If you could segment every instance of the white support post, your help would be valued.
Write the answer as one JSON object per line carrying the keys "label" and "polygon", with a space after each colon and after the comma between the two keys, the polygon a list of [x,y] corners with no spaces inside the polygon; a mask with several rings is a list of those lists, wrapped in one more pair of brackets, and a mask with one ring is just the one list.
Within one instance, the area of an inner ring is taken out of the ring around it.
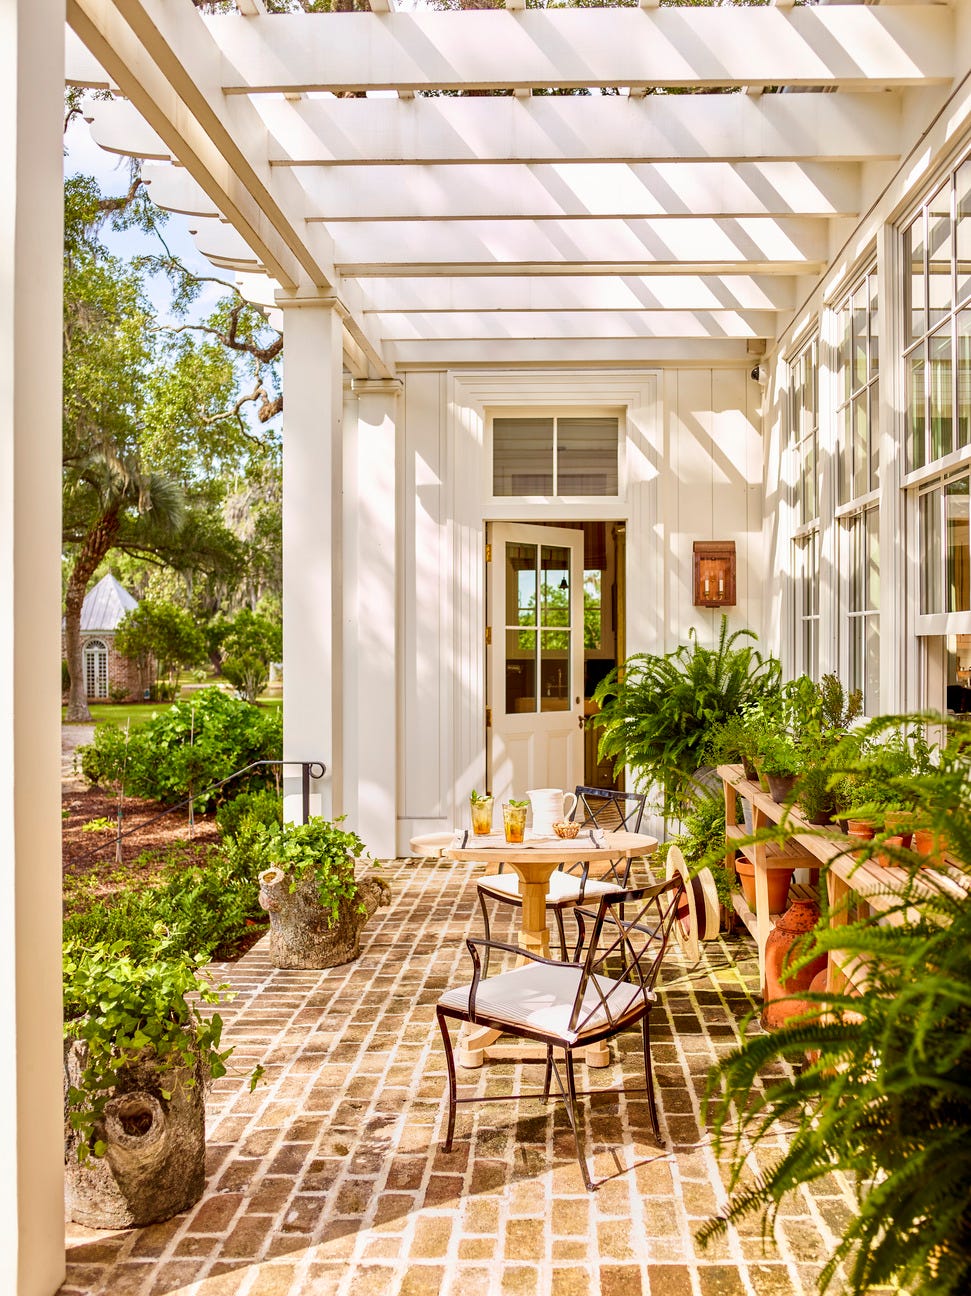
{"label": "white support post", "polygon": [[344,627],[345,680],[344,787],[349,823],[377,858],[392,858],[396,852],[397,791],[397,465],[396,406],[402,383],[396,381],[355,379],[345,428]]}
{"label": "white support post", "polygon": [[[323,761],[327,767],[326,777],[311,784],[310,813],[332,818],[343,813],[341,600],[342,595],[342,319],[334,299],[306,298],[279,294],[284,320],[286,390],[283,438],[283,502],[284,758],[288,761]],[[288,765],[284,779],[284,814],[287,822],[299,822],[302,816],[301,771]]]}
{"label": "white support post", "polygon": [[4,128],[0,141],[0,454],[0,962],[0,1144],[6,1151],[0,1185],[0,1291],[15,1296],[52,1296],[64,1279],[63,1116],[63,1058],[61,1038],[60,589],[62,247],[62,117],[64,0],[6,0],[0,7],[0,98]]}

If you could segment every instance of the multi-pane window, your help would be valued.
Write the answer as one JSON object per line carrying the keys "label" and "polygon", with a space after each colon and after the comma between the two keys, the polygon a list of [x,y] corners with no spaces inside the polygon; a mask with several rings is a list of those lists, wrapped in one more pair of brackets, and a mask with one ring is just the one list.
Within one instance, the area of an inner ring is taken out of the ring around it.
{"label": "multi-pane window", "polygon": [[818,678],[819,634],[819,572],[818,397],[818,336],[814,336],[789,363],[790,465],[791,499],[794,527],[792,580],[796,671]]}
{"label": "multi-pane window", "polygon": [[928,484],[921,492],[918,502],[920,546],[920,610],[923,615],[971,611],[971,548],[969,544],[969,501],[971,497],[971,480],[968,469]]}
{"label": "multi-pane window", "polygon": [[101,699],[108,697],[108,657],[106,644],[100,640],[89,640],[84,649],[84,668],[86,693],[88,698]]}
{"label": "multi-pane window", "polygon": [[836,309],[837,341],[836,367],[837,387],[838,498],[841,505],[877,489],[879,468],[878,368],[879,364],[877,273],[874,265]]}
{"label": "multi-pane window", "polygon": [[875,715],[879,708],[880,655],[879,650],[879,552],[878,509],[872,507],[843,520],[845,550],[847,558],[846,631],[848,639],[847,682],[850,689],[859,689],[863,692],[865,714]]}
{"label": "multi-pane window", "polygon": [[904,317],[905,360],[908,385],[906,467],[910,472],[971,444],[971,159],[961,165],[923,206],[904,231],[906,302]]}
{"label": "multi-pane window", "polygon": [[615,416],[571,416],[567,417],[498,417],[493,420],[493,492],[495,496],[537,497],[612,496],[618,495],[619,421]]}

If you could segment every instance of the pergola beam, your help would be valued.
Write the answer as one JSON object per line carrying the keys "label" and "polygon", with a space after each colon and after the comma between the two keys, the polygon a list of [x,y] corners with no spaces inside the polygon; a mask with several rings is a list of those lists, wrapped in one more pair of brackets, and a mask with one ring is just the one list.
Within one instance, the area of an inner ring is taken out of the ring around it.
{"label": "pergola beam", "polygon": [[538,263],[556,266],[572,263],[639,264],[646,266],[681,266],[699,259],[726,264],[770,263],[803,263],[807,269],[824,261],[828,254],[827,222],[792,217],[729,219],[675,217],[635,220],[540,221],[364,222],[343,224],[335,229],[335,257],[348,274],[356,264],[409,266],[412,262],[453,267],[464,264],[506,267]]}
{"label": "pergola beam", "polygon": [[783,276],[738,273],[715,276],[672,274],[612,276],[549,274],[541,277],[485,276],[369,278],[364,285],[365,309],[385,312],[416,311],[428,314],[439,310],[460,312],[646,310],[655,311],[739,311],[792,312],[797,305],[796,280]]}
{"label": "pergola beam", "polygon": [[704,339],[688,343],[679,339],[583,339],[553,339],[471,340],[388,342],[388,353],[398,367],[438,369],[467,366],[478,368],[493,365],[509,368],[538,366],[574,368],[594,364],[598,369],[638,364],[673,364],[680,368],[726,364],[751,367],[753,360],[746,340]]}
{"label": "pergola beam", "polygon": [[557,339],[625,340],[666,338],[691,340],[764,338],[775,333],[778,321],[772,312],[690,311],[672,312],[636,311],[532,311],[520,312],[508,310],[500,312],[381,313],[374,316],[380,336],[387,341],[502,340]]}
{"label": "pergola beam", "polygon": [[772,94],[754,98],[743,95],[650,96],[636,101],[623,96],[548,96],[519,100],[512,98],[327,99],[293,102],[273,98],[253,100],[272,135],[269,156],[273,166],[325,164],[540,163],[611,161],[654,163],[673,160],[728,161],[815,159],[833,161],[896,160],[901,148],[901,108],[898,94],[843,93],[836,95]]}
{"label": "pergola beam", "polygon": [[226,59],[223,88],[230,92],[253,92],[531,88],[584,88],[594,86],[722,88],[756,84],[853,88],[915,85],[950,81],[954,68],[954,16],[949,6],[802,6],[789,9],[730,7],[619,8],[444,12],[307,14],[257,17],[241,22],[232,14],[205,19]]}
{"label": "pergola beam", "polygon": [[[296,173],[305,193],[306,218],[330,221],[385,220],[519,219],[717,215],[732,217],[771,215],[835,216],[856,214],[860,205],[860,169],[858,164],[782,163],[688,163],[646,164],[590,163],[555,166],[512,164],[502,166],[329,168],[320,172],[301,170]],[[188,214],[215,215],[215,206],[185,169],[150,164],[143,169],[143,178],[152,184],[152,198],[163,208]]]}

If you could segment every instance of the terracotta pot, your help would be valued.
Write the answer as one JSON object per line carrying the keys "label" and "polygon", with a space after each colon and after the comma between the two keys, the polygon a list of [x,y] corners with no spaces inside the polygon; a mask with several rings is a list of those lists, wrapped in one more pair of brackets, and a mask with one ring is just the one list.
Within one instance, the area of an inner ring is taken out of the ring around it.
{"label": "terracotta pot", "polygon": [[846,822],[846,831],[849,836],[856,837],[863,840],[873,840],[876,831],[875,826],[870,820],[860,820],[848,819]]}
{"label": "terracotta pot", "polygon": [[754,762],[759,785],[762,791],[766,793],[770,791],[768,780],[764,772],[760,760]]}
{"label": "terracotta pot", "polygon": [[[772,869],[767,871],[770,914],[781,913],[785,908],[793,873],[793,869]],[[754,914],[756,908],[754,864],[748,860],[739,858],[735,864],[745,899]]]}
{"label": "terracotta pot", "polygon": [[794,902],[777,921],[766,942],[765,957],[765,981],[763,987],[764,1005],[760,1023],[767,1029],[778,1029],[791,1017],[804,1010],[807,1002],[799,997],[799,992],[808,990],[816,974],[826,971],[827,955],[821,954],[794,974],[783,968],[789,952],[797,941],[816,926],[821,911],[815,900],[801,899]]}
{"label": "terracotta pot", "polygon": [[[881,850],[876,852],[873,857],[876,863],[884,867],[900,867],[900,860],[890,853]],[[890,835],[885,838],[883,844],[893,851],[903,849],[905,843],[902,835]]]}
{"label": "terracotta pot", "polygon": [[900,837],[903,848],[910,848],[912,843],[913,831],[911,826],[913,821],[913,815],[907,812],[887,812],[884,822],[886,830]]}
{"label": "terracotta pot", "polygon": [[925,857],[921,867],[935,867],[939,868],[943,866],[946,843],[943,835],[930,830],[918,829],[913,833],[913,848],[918,855]]}
{"label": "terracotta pot", "polygon": [[784,805],[790,798],[797,779],[797,775],[777,775],[769,774],[767,777],[771,796],[776,803]]}
{"label": "terracotta pot", "polygon": [[745,779],[751,782],[758,782],[758,771],[754,765],[747,757],[742,756],[741,762]]}

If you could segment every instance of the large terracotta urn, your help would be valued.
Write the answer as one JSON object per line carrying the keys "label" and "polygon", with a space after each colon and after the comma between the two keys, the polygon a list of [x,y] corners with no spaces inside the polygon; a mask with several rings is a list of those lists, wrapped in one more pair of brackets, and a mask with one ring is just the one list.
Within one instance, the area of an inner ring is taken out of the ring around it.
{"label": "large terracotta urn", "polygon": [[800,899],[795,901],[777,921],[766,942],[765,957],[765,979],[763,987],[763,1009],[760,1022],[767,1030],[778,1029],[791,1017],[805,1010],[805,1002],[800,995],[809,988],[815,976],[826,969],[827,957],[824,953],[795,972],[790,972],[785,966],[787,956],[797,941],[815,928],[821,912],[816,901],[811,899]]}

